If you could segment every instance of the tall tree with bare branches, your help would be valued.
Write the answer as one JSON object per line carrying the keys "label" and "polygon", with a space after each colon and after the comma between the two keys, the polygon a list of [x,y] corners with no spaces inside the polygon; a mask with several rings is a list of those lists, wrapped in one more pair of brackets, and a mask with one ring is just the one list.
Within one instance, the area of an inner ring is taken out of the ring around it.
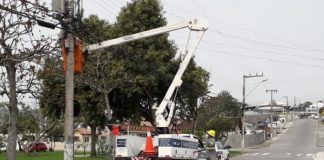
{"label": "tall tree with bare branches", "polygon": [[54,39],[50,36],[46,36],[39,32],[35,32],[36,19],[42,19],[47,16],[47,11],[38,0],[37,0],[32,3],[25,0],[2,0],[0,3],[0,79],[0,95],[9,99],[9,103],[8,107],[9,113],[8,139],[7,144],[7,160],[16,160],[17,121],[19,108],[17,106],[19,97],[29,93],[32,94],[37,93],[38,85],[37,86],[38,81],[36,75],[38,69],[39,69],[38,65],[42,60],[43,55],[48,55],[51,48],[51,43]]}

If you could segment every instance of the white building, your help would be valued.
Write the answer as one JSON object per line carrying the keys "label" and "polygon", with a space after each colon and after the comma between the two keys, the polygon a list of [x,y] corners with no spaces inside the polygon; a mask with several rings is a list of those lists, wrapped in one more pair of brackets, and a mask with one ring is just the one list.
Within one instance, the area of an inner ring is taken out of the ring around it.
{"label": "white building", "polygon": [[317,115],[319,114],[319,109],[323,107],[324,107],[324,105],[322,101],[319,101],[315,103],[306,108],[306,113]]}
{"label": "white building", "polygon": [[286,103],[282,102],[278,102],[274,100],[272,100],[272,106],[270,102],[270,101],[266,103],[259,105],[255,108],[255,112],[256,111],[263,113],[270,113],[271,111],[271,110],[275,113],[280,113],[285,112],[287,108]]}

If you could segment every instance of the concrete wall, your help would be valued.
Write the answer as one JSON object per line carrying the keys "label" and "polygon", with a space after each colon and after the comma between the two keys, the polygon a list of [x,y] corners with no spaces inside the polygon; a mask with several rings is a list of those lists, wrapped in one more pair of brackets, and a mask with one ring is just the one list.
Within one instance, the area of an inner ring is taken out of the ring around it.
{"label": "concrete wall", "polygon": [[[254,145],[262,144],[265,140],[265,136],[263,130],[262,132],[254,134],[249,135],[245,135],[245,147],[250,147]],[[232,133],[228,135],[228,138],[225,144],[228,145],[229,145],[233,148],[241,148],[241,139],[242,139],[241,135]]]}
{"label": "concrete wall", "polygon": [[247,123],[255,124],[259,121],[263,121],[267,119],[270,119],[270,114],[262,114],[260,115],[245,115],[244,117],[244,121]]}

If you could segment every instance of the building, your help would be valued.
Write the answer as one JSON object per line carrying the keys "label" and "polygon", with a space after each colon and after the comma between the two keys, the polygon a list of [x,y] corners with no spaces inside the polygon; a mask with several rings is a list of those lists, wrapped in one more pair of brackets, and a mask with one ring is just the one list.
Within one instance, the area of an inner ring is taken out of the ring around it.
{"label": "building", "polygon": [[306,113],[310,114],[314,116],[319,114],[319,109],[323,107],[324,107],[324,105],[322,101],[320,101],[316,102],[315,104],[313,104],[306,108]]}
{"label": "building", "polygon": [[272,107],[270,102],[264,103],[260,105],[258,105],[255,109],[255,111],[263,113],[270,113],[272,109],[273,114],[274,113],[282,113],[288,110],[288,108],[287,104],[282,102],[278,102],[274,100],[272,100]]}

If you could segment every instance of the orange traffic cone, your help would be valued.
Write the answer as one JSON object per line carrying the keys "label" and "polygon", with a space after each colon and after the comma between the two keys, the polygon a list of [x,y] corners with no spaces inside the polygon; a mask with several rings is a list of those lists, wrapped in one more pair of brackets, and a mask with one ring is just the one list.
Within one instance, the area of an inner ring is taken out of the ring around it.
{"label": "orange traffic cone", "polygon": [[149,132],[148,130],[147,135],[145,148],[143,154],[143,155],[147,157],[151,157],[155,155],[155,151],[153,145],[151,134],[150,130]]}

